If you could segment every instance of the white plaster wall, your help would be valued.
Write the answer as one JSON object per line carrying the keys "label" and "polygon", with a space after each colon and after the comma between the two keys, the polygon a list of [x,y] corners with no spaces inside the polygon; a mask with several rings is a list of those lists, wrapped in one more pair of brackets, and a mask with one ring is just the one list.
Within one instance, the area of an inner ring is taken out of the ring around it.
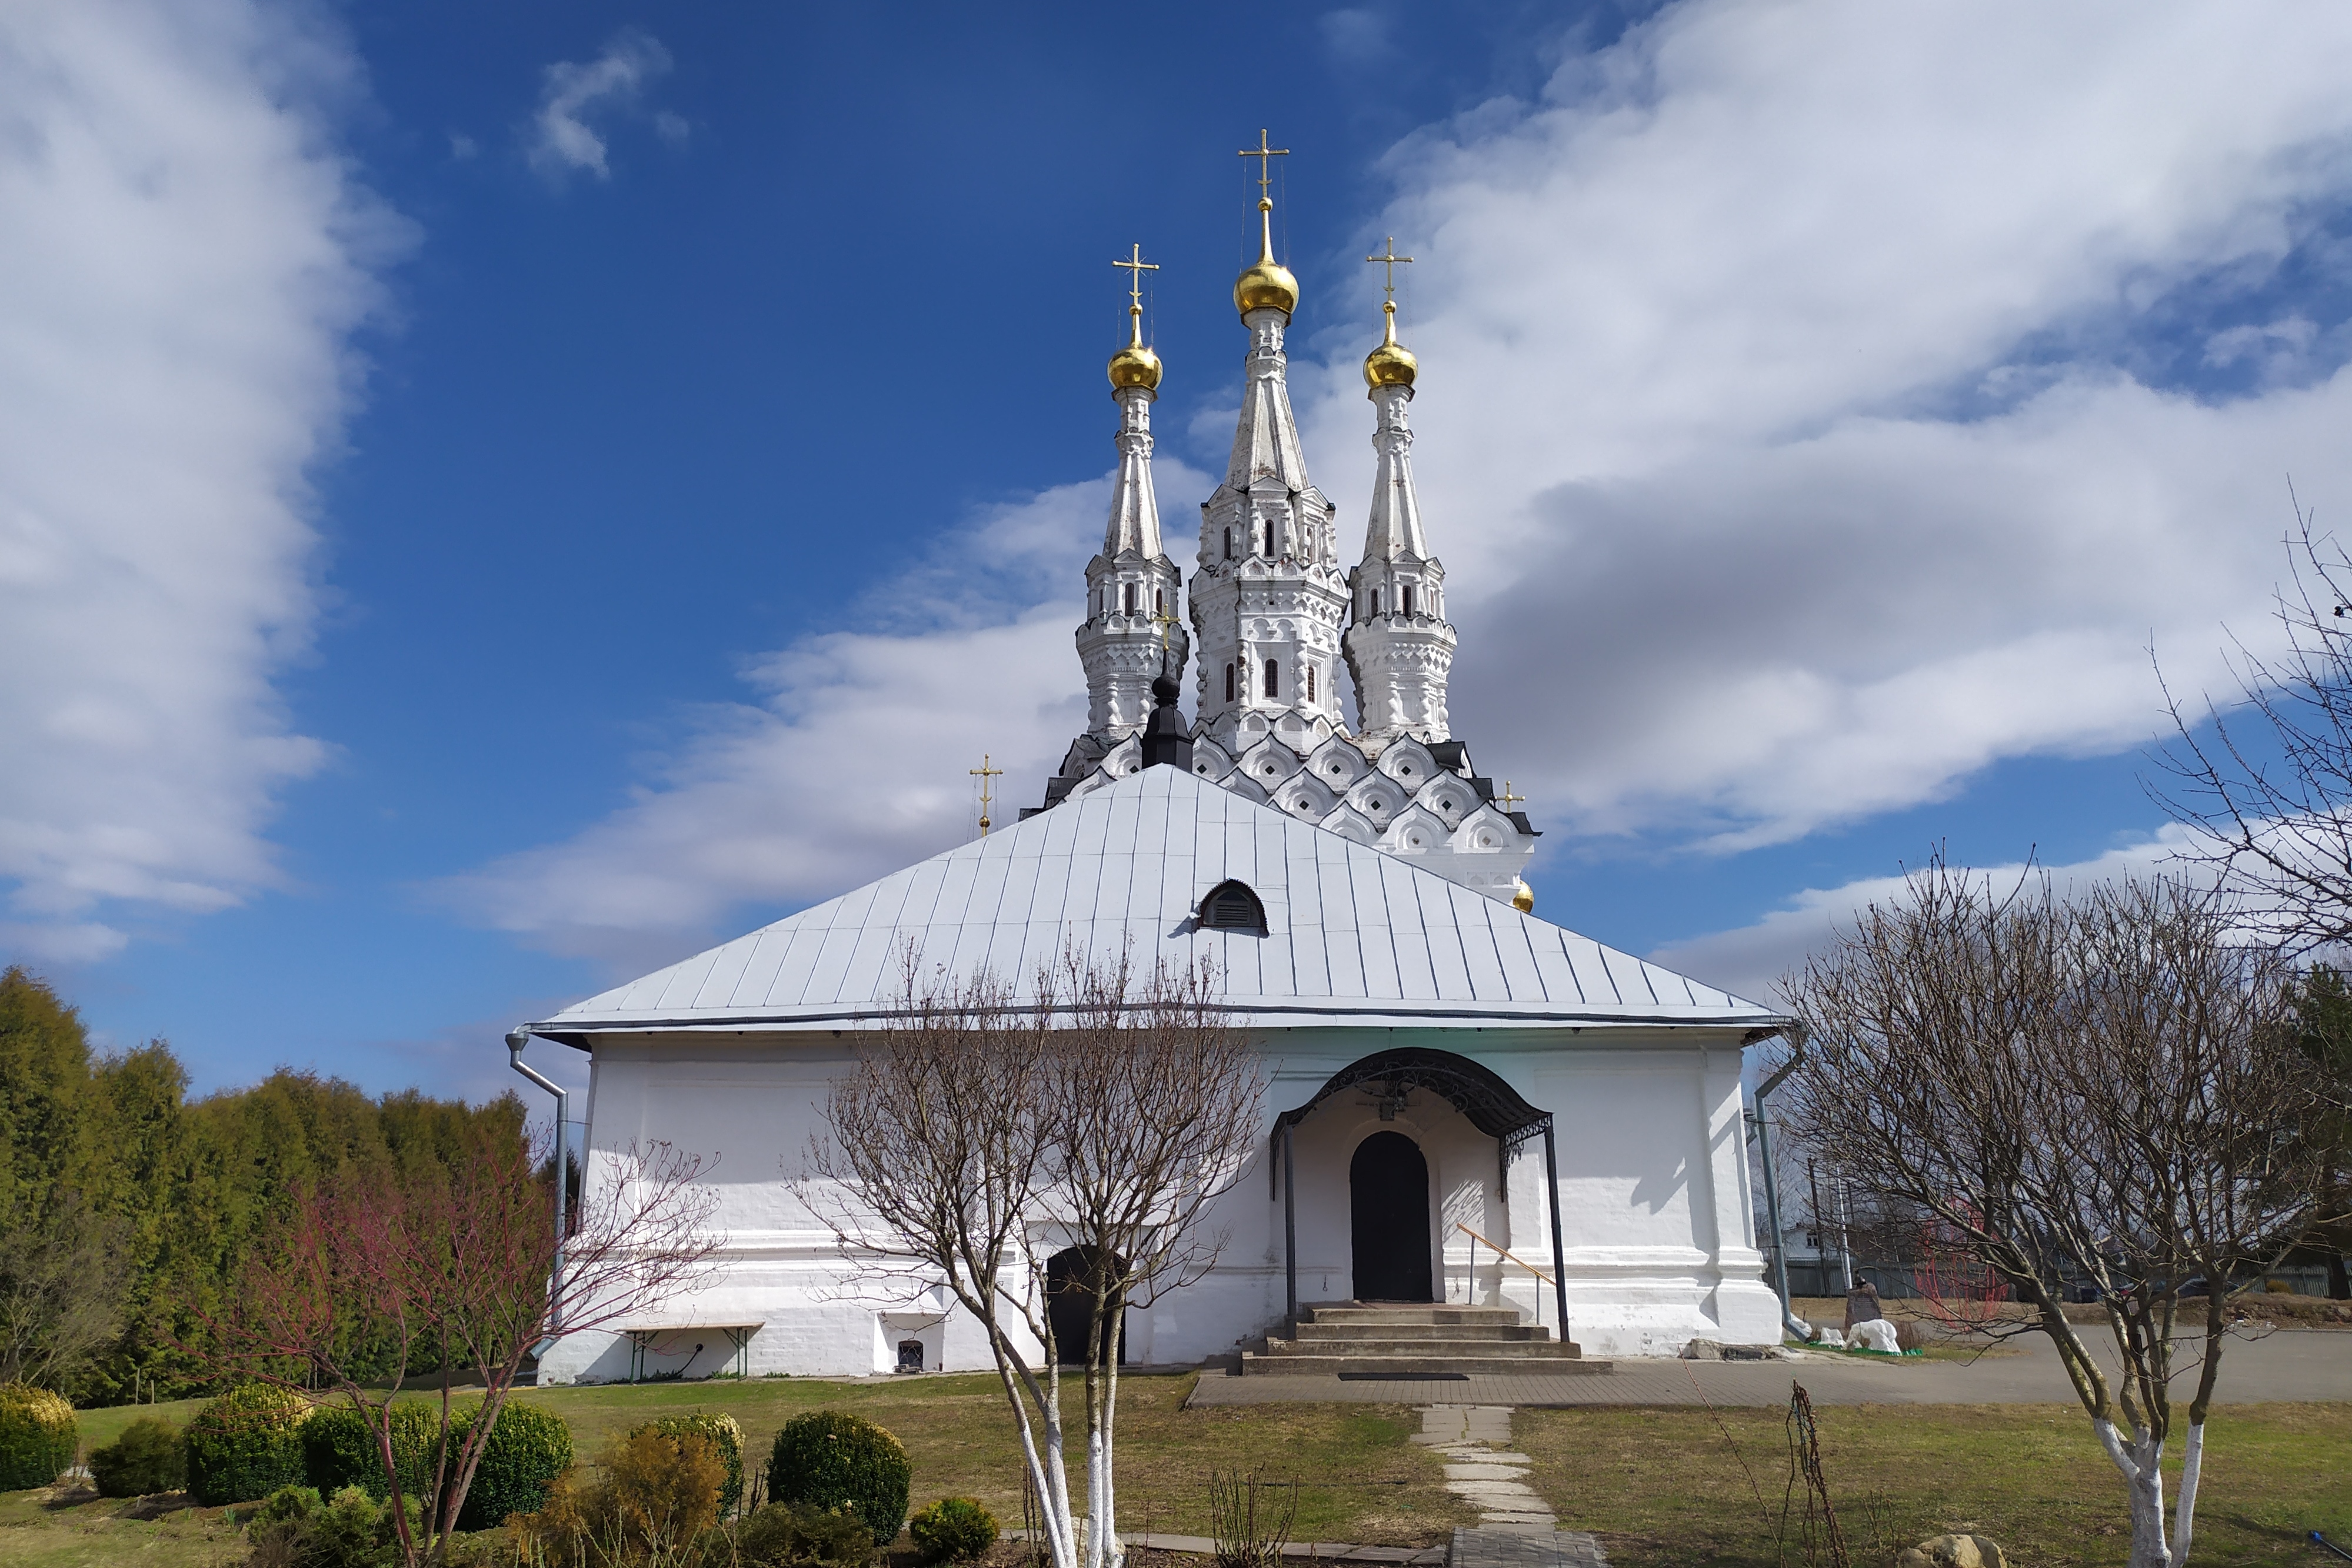
{"label": "white plaster wall", "polygon": [[[1266,1120],[1307,1101],[1334,1072],[1371,1052],[1408,1046],[1451,1050],[1485,1064],[1555,1119],[1570,1336],[1591,1355],[1673,1354],[1694,1336],[1736,1343],[1778,1343],[1778,1312],[1749,1231],[1738,1051],[1732,1040],[1689,1030],[1313,1030],[1272,1031]],[[891,1371],[900,1337],[924,1338],[928,1366],[976,1370],[992,1364],[980,1328],[926,1281],[850,1264],[792,1186],[824,1126],[825,1087],[849,1059],[848,1041],[824,1033],[741,1037],[687,1034],[600,1043],[593,1070],[587,1179],[610,1179],[614,1157],[634,1140],[663,1140],[708,1158],[725,1240],[718,1267],[695,1294],[668,1303],[660,1315],[710,1323],[761,1321],[748,1354],[751,1374],[848,1375]],[[1400,1130],[1421,1145],[1432,1168],[1433,1278],[1447,1301],[1507,1302],[1558,1331],[1552,1291],[1487,1249],[1453,1228],[1465,1223],[1547,1274],[1552,1270],[1541,1139],[1525,1145],[1499,1186],[1496,1144],[1435,1095],[1421,1090],[1390,1124],[1359,1087],[1319,1104],[1294,1132],[1300,1301],[1344,1300],[1352,1277],[1348,1167],[1357,1145],[1375,1131]],[[1262,1137],[1255,1157],[1204,1221],[1227,1238],[1219,1266],[1200,1281],[1129,1312],[1130,1363],[1189,1364],[1280,1331],[1285,1298],[1282,1197]],[[546,1380],[625,1377],[629,1348],[617,1335],[581,1334],[549,1355]],[[708,1338],[688,1375],[721,1369],[727,1347]]]}

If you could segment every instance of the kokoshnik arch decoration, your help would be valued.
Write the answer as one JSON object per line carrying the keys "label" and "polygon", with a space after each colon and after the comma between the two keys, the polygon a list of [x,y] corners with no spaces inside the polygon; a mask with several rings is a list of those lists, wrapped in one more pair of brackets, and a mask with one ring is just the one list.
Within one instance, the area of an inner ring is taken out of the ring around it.
{"label": "kokoshnik arch decoration", "polygon": [[1553,1114],[1532,1105],[1502,1078],[1477,1061],[1451,1052],[1423,1048],[1402,1048],[1368,1055],[1333,1075],[1304,1103],[1277,1116],[1269,1139],[1280,1154],[1278,1170],[1269,1162],[1269,1187],[1278,1179],[1285,1207],[1285,1259],[1288,1318],[1297,1318],[1296,1209],[1292,1133],[1309,1113],[1337,1094],[1364,1085],[1381,1085],[1384,1122],[1413,1090],[1424,1090],[1446,1101],[1482,1134],[1497,1141],[1497,1188],[1507,1182],[1509,1164],[1523,1145],[1540,1135],[1544,1144],[1554,1283],[1561,1324],[1568,1323],[1563,1235],[1558,1202],[1557,1156]]}

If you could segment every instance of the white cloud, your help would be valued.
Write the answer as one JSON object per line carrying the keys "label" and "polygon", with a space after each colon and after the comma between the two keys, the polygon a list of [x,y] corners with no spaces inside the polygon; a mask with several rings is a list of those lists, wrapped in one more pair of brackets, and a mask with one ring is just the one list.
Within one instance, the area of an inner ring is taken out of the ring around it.
{"label": "white cloud", "polygon": [[[1937,797],[1998,758],[2115,750],[2159,723],[2148,645],[2189,690],[2218,679],[2221,623],[2263,636],[2290,470],[2308,500],[2352,495],[2352,379],[2330,362],[2228,402],[2133,379],[2181,308],[2243,295],[2352,191],[2352,11],[2328,5],[2043,6],[1689,0],[1561,71],[1540,104],[1496,103],[1406,141],[1390,160],[1399,195],[1362,234],[1394,234],[1416,254],[1405,334],[1423,360],[1415,459],[1463,636],[1453,710],[1485,767],[1538,779],[1534,810],[1556,829],[1670,833],[1730,849]],[[1318,479],[1361,516],[1365,408],[1353,367],[1378,315],[1370,277],[1306,412]],[[2283,327],[2270,350],[2314,341]]]}
{"label": "white cloud", "polygon": [[[593,122],[637,110],[646,86],[672,68],[670,56],[658,41],[638,29],[624,28],[607,44],[602,55],[589,62],[559,61],[545,68],[541,101],[532,120],[528,155],[532,167],[553,181],[584,169],[601,179],[609,178],[606,139]],[[656,130],[668,141],[683,141],[687,122],[667,111],[656,117]]]}
{"label": "white cloud", "polygon": [[[1357,239],[1392,235],[1411,252],[1404,334],[1422,358],[1415,462],[1462,636],[1452,708],[1486,771],[1521,781],[1543,826],[1733,850],[1945,796],[1999,758],[2128,748],[2161,727],[2151,643],[2180,690],[2223,686],[2221,625],[2263,638],[2292,471],[2307,501],[2352,495],[2352,383],[2335,322],[2250,348],[2304,358],[2232,397],[2195,396],[2149,368],[2187,361],[2352,194],[2352,11],[2325,4],[1884,6],[1867,0],[1683,0],[1602,51],[1572,56],[1538,104],[1498,101],[1405,141],[1390,158],[1397,195]],[[1079,680],[1067,633],[1089,528],[1073,524],[1060,573],[993,580],[991,612],[899,621],[818,641],[758,665],[763,700],[712,716],[644,798],[575,840],[501,862],[457,891],[493,923],[571,949],[667,958],[736,902],[824,896],[952,840],[963,815],[952,782],[983,746],[1034,776],[1076,725]],[[1379,313],[1367,268],[1348,326],[1293,349],[1310,467],[1357,528],[1371,468],[1359,362]],[[1171,519],[1211,483],[1161,469]],[[983,695],[959,665],[993,659],[1012,696]]]}
{"label": "white cloud", "polygon": [[[744,904],[804,903],[830,896],[972,835],[977,782],[968,774],[986,752],[1006,774],[993,784],[999,824],[1033,804],[1086,716],[1072,632],[1083,616],[1081,568],[1099,540],[1109,494],[1108,479],[1062,486],[982,514],[908,573],[879,587],[857,610],[865,630],[826,633],[751,661],[744,674],[758,700],[698,712],[691,735],[635,800],[572,839],[508,856],[436,887],[434,896],[474,922],[513,932],[549,950],[593,956],[622,971],[667,964],[712,936],[721,919]],[[1205,494],[1213,481],[1164,459],[1155,472],[1160,486]]]}
{"label": "white cloud", "polygon": [[320,765],[321,744],[292,731],[272,678],[305,651],[315,614],[307,468],[334,444],[357,372],[348,337],[378,298],[370,272],[404,241],[405,230],[362,189],[322,129],[327,109],[357,90],[357,66],[341,43],[278,13],[228,0],[172,5],[123,0],[34,0],[0,11],[0,727],[9,756],[0,773],[0,871],[15,916],[0,940],[28,957],[82,962],[120,946],[121,912],[217,910],[281,879],[264,833],[278,788]]}
{"label": "white cloud", "polygon": [[[1825,950],[1834,935],[1868,905],[1902,903],[1906,891],[1903,875],[1860,879],[1832,889],[1805,889],[1753,925],[1674,942],[1648,955],[1652,961],[1741,996],[1777,1006],[1786,1001],[1779,982],[1801,966],[1809,955]],[[2169,826],[2154,838],[2118,848],[2085,861],[2044,869],[2062,893],[2179,869],[2173,859],[2188,846],[2188,834]],[[1977,869],[1998,888],[2006,888],[2036,868],[2013,864]]]}

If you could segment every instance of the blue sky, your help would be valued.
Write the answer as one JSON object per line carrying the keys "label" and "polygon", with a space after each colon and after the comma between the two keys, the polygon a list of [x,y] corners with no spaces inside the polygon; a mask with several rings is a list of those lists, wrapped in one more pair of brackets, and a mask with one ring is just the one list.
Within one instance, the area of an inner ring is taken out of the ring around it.
{"label": "blue sky", "polygon": [[1160,494],[1173,535],[1223,460],[1244,344],[1226,291],[1253,239],[1244,145],[1266,125],[1280,147],[1278,232],[1303,288],[1292,372],[1316,480],[1360,520],[1370,422],[1353,368],[1377,334],[1376,245],[1397,235],[1405,337],[1422,356],[1416,463],[1463,641],[1453,709],[1480,766],[1532,798],[1540,914],[1752,988],[1933,842],[1970,862],[2130,869],[2162,852],[2142,777],[2163,721],[2148,650],[2186,690],[2222,689],[2227,631],[2263,645],[2294,481],[2325,524],[2351,490],[2351,19],[2331,5],[2003,7],[1685,0],[1664,6],[910,7],[156,4],[15,6],[1,23],[0,715],[18,741],[0,788],[0,948],[63,986],[108,1042],[168,1036],[206,1089],[290,1064],[475,1095],[502,1086],[504,1027],[940,849],[971,831],[968,768],[988,749],[1028,801],[1084,714],[1070,633],[1113,454],[1102,360],[1120,340],[1127,246],[1152,256]]}

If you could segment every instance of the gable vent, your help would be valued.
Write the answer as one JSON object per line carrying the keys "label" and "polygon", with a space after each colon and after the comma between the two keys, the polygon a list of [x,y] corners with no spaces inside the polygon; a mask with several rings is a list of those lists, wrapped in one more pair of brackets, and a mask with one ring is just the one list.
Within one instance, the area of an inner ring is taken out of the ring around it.
{"label": "gable vent", "polygon": [[1238,880],[1229,880],[1212,889],[1201,903],[1197,923],[1203,929],[1242,931],[1261,936],[1269,934],[1265,907],[1255,891]]}

